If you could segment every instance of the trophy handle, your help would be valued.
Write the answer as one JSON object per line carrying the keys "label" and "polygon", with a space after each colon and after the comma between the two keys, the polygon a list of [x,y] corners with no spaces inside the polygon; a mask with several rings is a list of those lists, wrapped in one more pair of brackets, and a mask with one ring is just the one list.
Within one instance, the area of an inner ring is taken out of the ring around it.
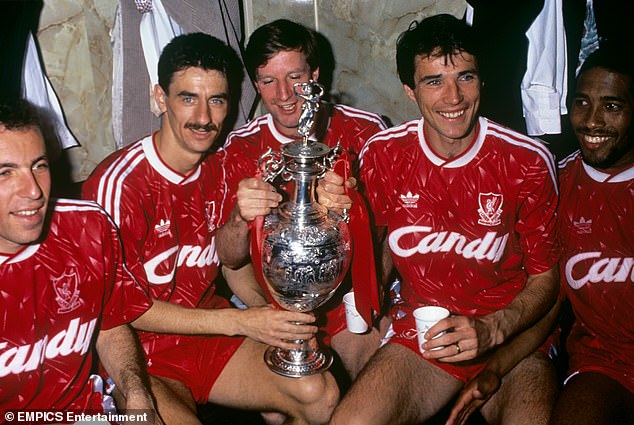
{"label": "trophy handle", "polygon": [[[283,156],[281,153],[274,151],[269,147],[266,152],[262,154],[258,160],[258,168],[261,172],[262,177],[264,182],[271,182],[277,178],[277,176],[285,171],[285,161]],[[287,179],[285,175],[283,177],[285,181],[289,181],[290,177]]]}
{"label": "trophy handle", "polygon": [[337,159],[343,153],[343,149],[339,141],[337,143],[324,158],[323,167],[324,165],[324,170],[318,178],[321,178],[326,171],[333,170]]}

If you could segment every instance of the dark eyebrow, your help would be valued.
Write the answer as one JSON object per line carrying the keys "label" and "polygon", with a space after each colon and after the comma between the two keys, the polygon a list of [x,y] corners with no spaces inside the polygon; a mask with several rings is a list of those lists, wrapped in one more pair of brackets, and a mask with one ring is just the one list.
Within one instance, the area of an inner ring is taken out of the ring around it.
{"label": "dark eyebrow", "polygon": [[[434,75],[428,75],[424,76],[419,79],[419,82],[423,82],[436,79],[442,78],[442,74],[436,74]],[[461,77],[468,74],[472,74],[479,75],[476,69],[472,68],[459,72],[457,77]]]}
{"label": "dark eyebrow", "polygon": [[[0,168],[18,168],[18,164],[14,163],[10,163],[8,162],[6,163],[0,163]],[[32,166],[43,160],[44,160],[48,161],[48,157],[46,154],[36,158],[33,162],[32,160],[31,166]]]}
{"label": "dark eyebrow", "polygon": [[35,159],[32,163],[32,165],[34,165],[43,160],[48,162],[49,158],[48,159],[48,155],[45,154]]}
{"label": "dark eyebrow", "polygon": [[[615,96],[603,96],[599,98],[602,101],[626,103],[627,101],[626,99],[621,97]],[[589,97],[587,94],[580,92],[575,92],[573,98],[578,98],[589,99]]]}
{"label": "dark eyebrow", "polygon": [[186,91],[182,91],[178,93],[177,96],[182,97],[197,97],[197,94],[195,93],[190,92]]}
{"label": "dark eyebrow", "polygon": [[618,102],[622,103],[626,103],[626,99],[621,97],[615,96],[605,96],[601,97],[601,100],[606,101]]}
{"label": "dark eyebrow", "polygon": [[472,68],[460,72],[459,75],[460,76],[462,76],[468,74],[472,74],[479,75],[479,74],[477,70],[478,69]]}
{"label": "dark eyebrow", "polygon": [[433,75],[428,75],[424,76],[419,79],[419,82],[423,82],[427,81],[441,78],[443,76],[440,74],[437,74]]}

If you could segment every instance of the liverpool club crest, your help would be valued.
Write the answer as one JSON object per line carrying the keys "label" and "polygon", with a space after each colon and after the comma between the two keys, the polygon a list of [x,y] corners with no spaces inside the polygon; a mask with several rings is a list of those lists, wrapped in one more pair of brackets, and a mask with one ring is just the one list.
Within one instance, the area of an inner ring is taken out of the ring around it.
{"label": "liverpool club crest", "polygon": [[487,226],[496,226],[502,223],[500,219],[502,212],[503,195],[489,192],[490,193],[479,193],[479,206],[478,213],[480,217],[477,223]]}
{"label": "liverpool club crest", "polygon": [[80,297],[80,292],[78,288],[78,279],[77,274],[74,272],[65,272],[61,276],[52,278],[52,282],[56,295],[55,299],[59,306],[58,313],[67,313],[76,309],[81,306],[83,302]]}

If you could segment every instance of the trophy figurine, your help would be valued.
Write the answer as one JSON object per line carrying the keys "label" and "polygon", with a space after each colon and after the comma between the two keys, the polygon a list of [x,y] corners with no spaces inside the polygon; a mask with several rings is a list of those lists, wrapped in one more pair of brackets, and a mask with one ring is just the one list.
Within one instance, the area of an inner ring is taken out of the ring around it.
{"label": "trophy figurine", "polygon": [[[350,264],[351,252],[351,242],[348,227],[343,217],[333,212],[325,212],[317,206],[315,199],[316,182],[333,164],[340,150],[339,146],[332,148],[322,143],[309,141],[308,137],[324,90],[318,83],[310,82],[294,84],[295,93],[304,100],[298,130],[303,139],[285,145],[280,153],[268,151],[259,160],[265,181],[272,181],[278,176],[292,184],[290,199],[264,218],[262,245],[262,270],[264,279],[275,301],[286,310],[301,312],[313,311],[330,299],[342,281]],[[264,356],[268,367],[278,374],[289,377],[303,377],[326,371],[332,362],[332,356],[327,350],[309,346],[308,341],[296,340],[302,345],[300,349],[287,350],[269,346]]]}

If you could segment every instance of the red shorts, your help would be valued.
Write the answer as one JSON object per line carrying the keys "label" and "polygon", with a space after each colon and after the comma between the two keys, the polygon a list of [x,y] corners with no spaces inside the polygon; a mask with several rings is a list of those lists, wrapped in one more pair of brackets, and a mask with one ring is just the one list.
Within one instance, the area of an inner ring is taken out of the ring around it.
{"label": "red shorts", "polygon": [[149,374],[168,378],[184,383],[190,390],[197,403],[204,403],[208,402],[210,391],[229,360],[244,341],[244,337],[159,335],[154,335],[142,343],[147,359],[147,369]]}
{"label": "red shorts", "polygon": [[589,350],[581,352],[575,352],[569,353],[569,369],[568,376],[565,381],[567,382],[571,377],[579,373],[588,372],[595,372],[607,376],[616,381],[631,393],[634,394],[634,373],[632,364],[624,364],[607,353],[596,350]]}

